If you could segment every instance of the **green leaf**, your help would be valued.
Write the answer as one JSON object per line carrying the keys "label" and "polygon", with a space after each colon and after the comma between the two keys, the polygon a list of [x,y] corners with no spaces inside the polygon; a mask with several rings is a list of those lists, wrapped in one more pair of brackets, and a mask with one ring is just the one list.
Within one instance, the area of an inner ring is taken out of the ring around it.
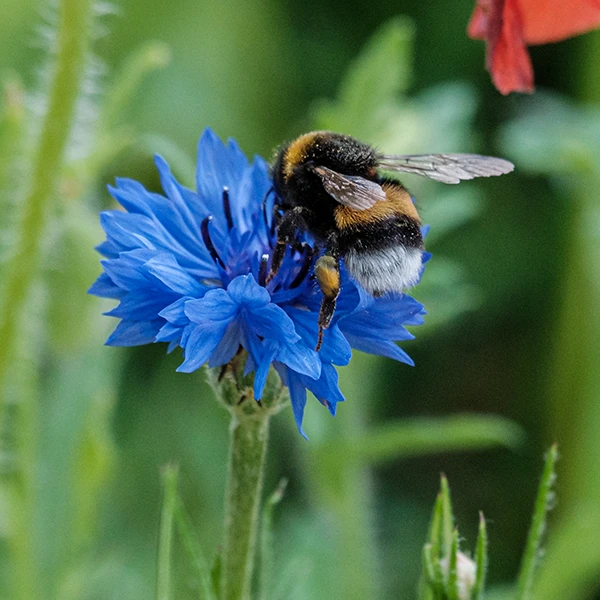
{"label": "green leaf", "polygon": [[451,557],[455,534],[454,522],[454,518],[449,486],[448,481],[445,475],[441,475],[441,482],[442,514],[442,541],[443,557]]}
{"label": "green leaf", "polygon": [[170,62],[171,54],[169,47],[163,42],[153,41],[145,44],[129,55],[108,89],[99,122],[101,133],[106,134],[117,122],[121,112],[129,103],[134,95],[138,91],[143,80],[149,73],[157,69],[164,68]]}
{"label": "green leaf", "polygon": [[211,571],[205,558],[205,555],[195,533],[194,529],[181,500],[178,496],[175,517],[176,527],[184,547],[188,554],[201,587],[201,600],[217,600],[217,596],[213,580],[211,576]]}
{"label": "green leaf", "polygon": [[273,575],[274,571],[273,566],[274,543],[273,534],[273,515],[275,506],[282,500],[287,484],[287,479],[282,479],[275,490],[266,501],[262,511],[260,549],[259,584],[259,591],[258,596],[259,600],[270,600],[273,583]]}
{"label": "green leaf", "polygon": [[61,217],[56,233],[56,242],[44,261],[44,282],[47,287],[48,300],[47,323],[49,330],[49,342],[54,351],[65,353],[81,350],[98,338],[97,327],[91,327],[93,312],[100,312],[98,299],[87,294],[87,290],[98,274],[100,267],[97,254],[94,249],[94,245],[102,236],[97,216],[77,201],[63,204]]}
{"label": "green leaf", "polygon": [[74,544],[73,551],[80,549],[92,541],[98,525],[100,499],[112,473],[115,462],[116,452],[111,430],[114,401],[114,396],[107,388],[95,394],[89,401],[89,405],[80,439],[75,449],[74,464],[72,471],[72,485],[73,493],[72,506],[76,507],[71,524]]}
{"label": "green leaf", "polygon": [[221,598],[221,589],[222,567],[222,552],[221,548],[219,548],[214,558],[213,564],[210,572],[212,585],[212,589],[215,591],[217,598]]}
{"label": "green leaf", "polygon": [[158,544],[156,595],[156,600],[169,600],[171,597],[171,563],[173,531],[174,520],[177,504],[177,492],[178,470],[177,466],[173,465],[167,465],[163,470],[162,476],[163,488],[163,502],[161,514]]}
{"label": "green leaf", "polygon": [[393,105],[398,95],[408,89],[412,75],[412,51],[414,36],[414,27],[411,21],[405,18],[394,18],[375,33],[365,48],[349,68],[346,76],[342,83],[337,101],[324,103],[318,109],[315,116],[317,127],[344,132],[369,141],[384,129]]}
{"label": "green leaf", "polygon": [[534,508],[534,512],[524,555],[522,561],[518,579],[516,600],[533,600],[532,590],[535,572],[539,557],[543,535],[545,530],[547,513],[554,501],[554,493],[552,489],[555,479],[555,468],[558,457],[557,445],[555,443],[547,453],[545,464]]}
{"label": "green leaf", "polygon": [[434,557],[434,552],[431,544],[425,544],[422,553],[422,567],[423,571],[419,585],[419,589],[418,600],[437,600],[444,594],[443,582],[439,577],[436,567],[436,561],[439,568],[439,562]]}
{"label": "green leaf", "polygon": [[509,420],[498,416],[470,415],[466,414],[442,418],[420,418],[401,420],[373,428],[357,437],[348,439],[338,439],[323,443],[317,450],[317,454],[322,455],[343,457],[344,462],[351,460],[376,464],[387,461],[442,452],[470,450],[498,447],[516,448],[524,441],[524,433],[520,426]]}
{"label": "green leaf", "polygon": [[458,530],[455,528],[451,534],[451,542],[448,559],[447,594],[448,600],[459,600],[458,564],[459,540]]}
{"label": "green leaf", "polygon": [[478,534],[475,558],[476,566],[476,580],[473,589],[472,596],[472,600],[481,600],[483,596],[488,563],[487,548],[488,543],[487,538],[487,531],[485,519],[483,513],[480,513],[479,531]]}

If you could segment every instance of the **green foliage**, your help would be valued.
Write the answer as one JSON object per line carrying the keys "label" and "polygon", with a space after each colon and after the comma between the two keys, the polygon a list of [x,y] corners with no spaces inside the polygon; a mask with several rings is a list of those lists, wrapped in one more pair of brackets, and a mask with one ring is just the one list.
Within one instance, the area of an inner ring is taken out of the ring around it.
{"label": "green foliage", "polygon": [[[488,535],[484,515],[480,513],[478,534],[474,555],[472,559],[460,551],[460,539],[453,512],[449,486],[446,477],[441,477],[441,488],[435,503],[428,536],[422,555],[423,564],[418,596],[419,600],[479,600],[484,596],[486,575],[488,568]],[[534,580],[541,551],[542,539],[546,526],[547,513],[554,503],[555,468],[558,455],[556,444],[548,452],[538,492],[528,538],[515,588],[505,596],[517,600],[533,600],[536,596],[532,595]]]}
{"label": "green foliage", "polygon": [[[194,186],[193,145],[204,124],[240,139],[245,150],[265,152],[303,124],[351,133],[392,153],[488,150],[500,120],[502,153],[517,163],[517,173],[504,181],[446,187],[405,177],[425,222],[433,225],[426,241],[434,256],[415,294],[430,311],[410,350],[419,358],[415,372],[360,354],[340,374],[347,399],[335,420],[308,402],[309,444],[299,439],[289,414],[275,420],[265,485],[272,490],[283,474],[291,480],[285,503],[279,487],[262,505],[259,564],[254,576],[259,600],[412,597],[432,472],[451,472],[458,514],[484,502],[494,527],[490,532],[492,557],[488,568],[486,523],[481,515],[474,552],[475,574],[470,598],[576,600],[591,597],[600,569],[598,435],[600,424],[599,370],[600,226],[597,189],[600,182],[600,111],[593,95],[598,49],[569,47],[570,62],[590,71],[586,106],[537,93],[531,100],[504,102],[475,87],[484,55],[451,26],[466,17],[471,4],[406,5],[418,22],[402,16],[383,21],[398,8],[309,2],[294,6],[261,0],[240,4],[197,2],[175,12],[167,3],[132,1],[119,18],[102,19],[115,33],[97,38],[99,7],[87,1],[61,0],[36,55],[28,47],[30,23],[39,21],[28,3],[7,0],[0,40],[0,343],[0,597],[14,600],[148,600],[157,580],[158,598],[217,600],[227,561],[219,547],[226,421],[199,377],[174,374],[177,361],[149,348],[132,352],[101,347],[108,331],[100,303],[84,294],[99,270],[93,247],[101,238],[96,212],[108,201],[102,187],[116,175],[133,176],[155,189],[149,156],[161,152],[184,183]],[[447,480],[443,478],[422,557],[421,600],[462,599],[462,555]],[[556,451],[548,455],[518,586],[509,585],[524,528],[521,505],[531,477],[533,446],[549,438],[561,440],[561,503],[550,535],[543,537]],[[179,463],[179,481],[168,468],[157,559],[160,466]],[[265,405],[279,401],[280,382],[271,374]],[[31,85],[35,65],[47,63],[41,83]],[[89,50],[93,46],[108,61],[106,73]],[[371,29],[374,33],[356,57],[356,49]]]}

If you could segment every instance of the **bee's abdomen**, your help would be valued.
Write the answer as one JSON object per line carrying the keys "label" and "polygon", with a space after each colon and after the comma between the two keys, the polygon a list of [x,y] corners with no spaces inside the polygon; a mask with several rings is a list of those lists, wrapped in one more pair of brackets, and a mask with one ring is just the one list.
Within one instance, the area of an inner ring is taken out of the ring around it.
{"label": "bee's abdomen", "polygon": [[379,296],[389,292],[400,292],[417,283],[422,269],[423,242],[418,221],[406,215],[395,215],[381,221],[365,223],[361,226],[340,231],[340,244],[346,267],[351,276],[368,292],[375,296]]}

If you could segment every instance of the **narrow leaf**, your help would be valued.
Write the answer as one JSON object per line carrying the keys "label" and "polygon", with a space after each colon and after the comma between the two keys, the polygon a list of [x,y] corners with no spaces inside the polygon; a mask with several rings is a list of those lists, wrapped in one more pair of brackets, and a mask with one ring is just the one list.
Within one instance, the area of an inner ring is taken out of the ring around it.
{"label": "narrow leaf", "polygon": [[487,531],[485,519],[483,513],[480,513],[480,519],[475,561],[476,561],[476,578],[472,594],[472,600],[481,600],[484,592],[488,561],[487,550]]}
{"label": "narrow leaf", "polygon": [[534,512],[524,555],[522,561],[518,581],[516,600],[532,600],[532,590],[535,571],[538,562],[542,538],[545,530],[547,513],[552,504],[554,497],[554,493],[552,489],[555,479],[555,467],[558,457],[557,445],[555,443],[547,453],[545,464],[534,508]]}
{"label": "narrow leaf", "polygon": [[412,75],[412,50],[414,34],[414,26],[408,19],[396,18],[387,23],[373,35],[367,45],[350,67],[340,89],[338,102],[322,103],[316,117],[317,126],[344,132],[365,139],[374,134],[388,123],[390,106],[397,100],[397,96],[408,88]]}
{"label": "narrow leaf", "polygon": [[276,489],[267,500],[263,509],[262,514],[260,549],[261,562],[259,572],[259,591],[258,598],[261,600],[270,600],[273,583],[274,544],[273,535],[273,515],[275,506],[282,500],[287,484],[287,479],[282,479]]}
{"label": "narrow leaf", "polygon": [[391,460],[443,452],[471,450],[499,447],[517,448],[525,438],[522,428],[510,420],[497,416],[464,414],[443,418],[418,418],[399,421],[371,429],[359,437],[347,439],[341,439],[329,442],[319,449],[318,454],[327,456],[340,455],[345,457],[345,461],[353,460],[376,464]]}
{"label": "narrow leaf", "polygon": [[217,598],[211,577],[211,572],[200,544],[195,534],[194,529],[182,503],[180,498],[178,498],[175,515],[177,530],[182,541],[183,545],[189,556],[200,584],[201,590],[201,600],[217,600]]}
{"label": "narrow leaf", "polygon": [[431,527],[431,555],[433,564],[434,578],[434,582],[441,586],[443,585],[444,578],[441,566],[441,561],[443,553],[444,539],[444,499],[441,490],[436,500]]}
{"label": "narrow leaf", "polygon": [[443,555],[446,557],[450,556],[455,535],[454,526],[454,519],[449,486],[448,481],[445,475],[442,475],[441,480],[442,515],[442,529]]}
{"label": "narrow leaf", "polygon": [[447,559],[448,563],[447,589],[447,594],[448,600],[459,600],[458,565],[459,539],[458,529],[454,529],[451,535],[451,543],[449,555]]}
{"label": "narrow leaf", "polygon": [[163,502],[161,514],[158,545],[156,592],[156,600],[170,600],[171,574],[171,563],[173,528],[174,519],[177,503],[177,491],[178,469],[175,465],[167,465],[164,469],[162,474],[163,492]]}
{"label": "narrow leaf", "polygon": [[122,111],[129,103],[134,94],[140,89],[140,85],[147,74],[154,70],[165,67],[169,63],[171,54],[168,46],[159,40],[148,43],[137,49],[127,58],[123,66],[108,90],[100,121],[102,127],[101,132],[106,133],[115,125]]}
{"label": "narrow leaf", "polygon": [[443,593],[443,586],[442,582],[438,580],[435,569],[432,548],[431,544],[425,544],[422,553],[422,575],[419,584],[419,589],[418,600],[437,600]]}

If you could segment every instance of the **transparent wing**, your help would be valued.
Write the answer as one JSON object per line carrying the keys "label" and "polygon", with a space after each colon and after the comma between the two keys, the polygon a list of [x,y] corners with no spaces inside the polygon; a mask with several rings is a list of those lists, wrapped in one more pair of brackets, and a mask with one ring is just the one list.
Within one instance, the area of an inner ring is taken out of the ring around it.
{"label": "transparent wing", "polygon": [[380,169],[409,173],[424,176],[437,181],[450,184],[456,184],[463,180],[501,175],[513,171],[514,165],[509,161],[498,158],[473,154],[432,154],[428,155],[383,155],[379,161]]}
{"label": "transparent wing", "polygon": [[374,206],[377,202],[385,200],[386,196],[385,192],[379,184],[359,176],[344,175],[322,166],[315,166],[312,170],[320,177],[326,192],[341,204],[357,210],[365,210]]}

